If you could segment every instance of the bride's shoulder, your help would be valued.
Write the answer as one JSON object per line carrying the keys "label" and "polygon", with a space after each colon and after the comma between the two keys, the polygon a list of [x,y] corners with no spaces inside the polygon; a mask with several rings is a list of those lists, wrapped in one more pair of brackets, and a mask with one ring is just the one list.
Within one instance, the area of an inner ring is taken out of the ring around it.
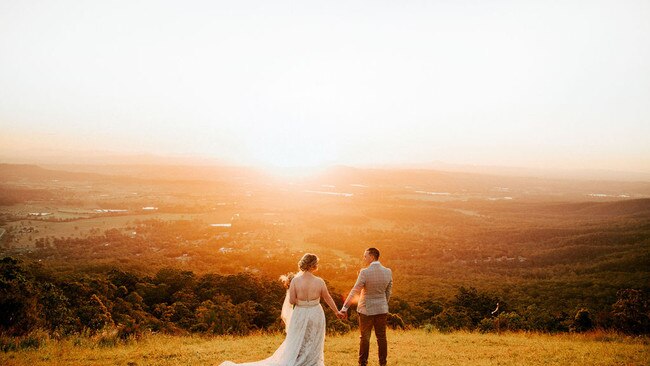
{"label": "bride's shoulder", "polygon": [[312,275],[311,278],[312,281],[317,282],[321,282],[324,280],[320,277],[315,275]]}
{"label": "bride's shoulder", "polygon": [[300,275],[296,275],[291,279],[290,284],[294,284],[294,285],[300,282],[301,282],[301,277]]}

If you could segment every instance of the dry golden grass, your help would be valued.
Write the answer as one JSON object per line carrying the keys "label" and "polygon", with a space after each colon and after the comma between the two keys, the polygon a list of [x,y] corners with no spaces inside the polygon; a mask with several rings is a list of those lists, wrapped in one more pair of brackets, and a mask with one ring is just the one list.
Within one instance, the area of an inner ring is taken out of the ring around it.
{"label": "dry golden grass", "polygon": [[[461,332],[446,334],[415,330],[389,332],[389,364],[403,366],[418,365],[650,365],[650,350],[648,338],[633,338],[604,333],[594,333],[583,335],[555,335],[516,333],[502,334],[485,334]],[[269,356],[282,341],[283,335],[258,334],[246,337],[187,337],[160,335],[150,335],[141,340],[115,346],[101,346],[98,342],[85,338],[71,339],[63,341],[47,341],[40,349],[15,351],[0,354],[0,364],[6,365],[217,365],[227,358],[238,362],[258,360]],[[356,365],[357,333],[351,333],[343,336],[329,336],[326,341],[325,351],[326,366]],[[376,344],[371,344],[371,365],[376,365]]]}

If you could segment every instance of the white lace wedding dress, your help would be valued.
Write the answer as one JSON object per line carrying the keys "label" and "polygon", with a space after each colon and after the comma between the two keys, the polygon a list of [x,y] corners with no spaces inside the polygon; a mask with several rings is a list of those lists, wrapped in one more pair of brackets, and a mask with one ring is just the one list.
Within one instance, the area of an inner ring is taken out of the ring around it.
{"label": "white lace wedding dress", "polygon": [[293,310],[289,302],[289,292],[287,292],[282,311],[282,317],[286,325],[286,337],[284,341],[271,357],[260,361],[237,364],[230,361],[223,362],[220,366],[324,366],[325,315],[319,299],[305,301],[299,300]]}

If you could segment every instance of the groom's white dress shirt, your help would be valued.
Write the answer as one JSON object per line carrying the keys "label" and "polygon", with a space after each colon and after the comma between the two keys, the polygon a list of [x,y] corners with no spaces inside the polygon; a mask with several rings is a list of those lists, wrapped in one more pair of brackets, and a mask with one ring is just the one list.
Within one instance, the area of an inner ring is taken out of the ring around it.
{"label": "groom's white dress shirt", "polygon": [[384,267],[379,261],[373,261],[368,267],[361,270],[355,284],[342,307],[342,311],[346,311],[355,295],[359,293],[359,299],[357,307],[358,312],[365,315],[370,315],[385,314],[389,312],[388,303],[392,290],[392,271],[388,268]]}

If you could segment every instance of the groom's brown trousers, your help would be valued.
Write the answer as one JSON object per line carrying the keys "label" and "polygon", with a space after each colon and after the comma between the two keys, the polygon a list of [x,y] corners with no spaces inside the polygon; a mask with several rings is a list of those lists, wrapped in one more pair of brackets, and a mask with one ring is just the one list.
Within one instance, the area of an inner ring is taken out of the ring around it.
{"label": "groom's brown trousers", "polygon": [[373,327],[374,327],[378,345],[379,365],[383,366],[387,364],[387,350],[386,327],[388,314],[366,315],[359,313],[360,342],[359,355],[359,366],[366,366],[368,361],[370,341],[371,334]]}

